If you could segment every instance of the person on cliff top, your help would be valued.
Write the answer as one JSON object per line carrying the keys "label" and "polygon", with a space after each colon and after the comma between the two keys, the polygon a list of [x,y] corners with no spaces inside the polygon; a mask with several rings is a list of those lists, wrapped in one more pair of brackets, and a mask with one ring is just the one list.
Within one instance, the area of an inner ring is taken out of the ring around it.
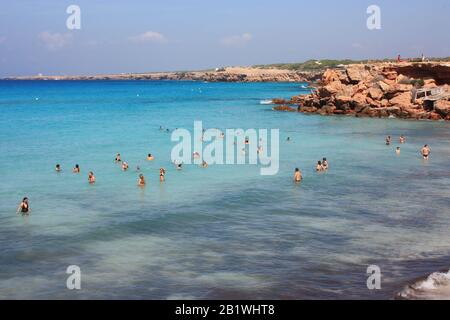
{"label": "person on cliff top", "polygon": [[426,145],[421,149],[421,153],[422,155],[424,160],[428,160],[431,152],[431,150],[428,145]]}
{"label": "person on cliff top", "polygon": [[295,169],[294,178],[294,182],[298,183],[301,182],[303,177],[302,178],[302,174],[299,168],[297,168]]}
{"label": "person on cliff top", "polygon": [[391,139],[392,141],[391,136],[387,136],[386,139],[386,144],[388,147],[391,143]]}

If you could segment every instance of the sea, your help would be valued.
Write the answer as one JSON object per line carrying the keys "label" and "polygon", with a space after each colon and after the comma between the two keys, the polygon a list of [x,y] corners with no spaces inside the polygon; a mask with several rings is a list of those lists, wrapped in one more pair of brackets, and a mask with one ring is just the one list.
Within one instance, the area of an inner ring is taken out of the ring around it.
{"label": "sea", "polygon": [[[293,112],[274,112],[269,100],[309,93],[305,83],[223,83],[160,81],[0,81],[0,226],[0,299],[399,299],[450,299],[450,122],[439,122],[310,115]],[[204,129],[279,129],[279,171],[273,175],[261,175],[260,164],[211,165],[207,168],[187,164],[177,171],[170,155],[175,145],[171,135],[178,128],[193,131],[194,121],[201,121]],[[25,217],[15,212],[23,197],[29,197],[31,214]],[[315,164],[325,156],[329,162],[329,172],[316,173]],[[420,150],[426,143],[432,148],[429,161],[422,160]],[[130,165],[126,172],[113,161],[117,153]],[[79,291],[71,286],[73,265],[78,269]],[[303,172],[302,184],[292,183],[295,167]],[[144,174],[147,183],[144,189],[137,186],[138,174]],[[97,181],[93,186],[87,182],[88,171],[94,171]],[[159,182],[160,167],[166,168],[166,182]],[[80,164],[81,174],[71,173],[75,164]],[[386,135],[392,135],[393,142],[389,147],[385,143]],[[406,144],[398,144],[400,134],[407,138]],[[145,160],[149,152],[156,158],[153,162]],[[62,172],[55,172],[55,164],[60,164]],[[398,156],[395,150],[399,145],[402,151]]]}

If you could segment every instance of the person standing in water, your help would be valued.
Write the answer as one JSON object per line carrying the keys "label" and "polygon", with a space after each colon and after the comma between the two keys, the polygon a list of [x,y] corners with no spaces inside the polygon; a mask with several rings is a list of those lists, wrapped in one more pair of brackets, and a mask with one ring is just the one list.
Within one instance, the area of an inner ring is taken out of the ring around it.
{"label": "person standing in water", "polygon": [[91,171],[90,171],[88,176],[88,180],[89,184],[93,184],[97,181],[96,180],[94,173]]}
{"label": "person standing in water", "polygon": [[78,164],[76,164],[73,170],[73,173],[80,173],[80,168]]}
{"label": "person standing in water", "polygon": [[328,170],[329,166],[326,158],[323,158],[322,165],[323,170]]}
{"label": "person standing in water", "polygon": [[114,161],[117,162],[115,163],[121,162],[121,156],[119,152],[116,156]]}
{"label": "person standing in water", "polygon": [[399,155],[401,154],[401,150],[400,147],[397,147],[396,150],[396,154]]}
{"label": "person standing in water", "polygon": [[21,213],[23,215],[29,215],[31,211],[29,204],[28,199],[27,197],[24,197],[16,211],[17,214]]}
{"label": "person standing in water", "polygon": [[405,139],[404,135],[401,135],[399,139],[400,144],[402,144],[406,143],[406,137]]}
{"label": "person standing in water", "polygon": [[321,161],[318,161],[317,165],[316,166],[316,171],[319,172],[323,171],[324,169]]}
{"label": "person standing in water", "polygon": [[302,178],[302,174],[299,168],[297,168],[295,169],[294,178],[294,182],[298,183],[302,181],[303,177]]}
{"label": "person standing in water", "polygon": [[143,187],[146,185],[145,179],[143,174],[141,174],[139,175],[138,186]]}
{"label": "person standing in water", "polygon": [[55,169],[56,172],[61,172],[61,168],[60,164],[56,164]]}
{"label": "person standing in water", "polygon": [[123,171],[127,171],[129,167],[128,163],[124,161],[123,163],[122,161],[122,169]]}
{"label": "person standing in water", "polygon": [[426,145],[421,149],[421,153],[422,155],[424,160],[428,160],[431,152],[431,150],[428,145]]}
{"label": "person standing in water", "polygon": [[166,172],[164,168],[160,168],[160,182],[164,182],[165,180],[165,174]]}
{"label": "person standing in water", "polygon": [[149,153],[147,157],[148,162],[149,161],[153,161],[154,160],[154,156],[153,155]]}
{"label": "person standing in water", "polygon": [[388,147],[391,143],[391,136],[387,136],[385,142],[386,140],[386,144]]}

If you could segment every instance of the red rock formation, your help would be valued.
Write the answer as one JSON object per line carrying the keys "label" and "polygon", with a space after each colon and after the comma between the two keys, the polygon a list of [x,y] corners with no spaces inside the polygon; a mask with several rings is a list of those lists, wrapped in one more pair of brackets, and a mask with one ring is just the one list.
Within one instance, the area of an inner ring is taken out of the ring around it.
{"label": "red rock formation", "polygon": [[[317,113],[323,115],[328,115],[332,114],[377,117],[387,117],[391,116],[403,118],[439,120],[443,119],[450,120],[450,102],[446,101],[437,102],[434,110],[424,110],[424,99],[418,99],[413,104],[412,93],[414,88],[413,84],[421,83],[426,88],[431,88],[450,80],[450,66],[443,64],[391,64],[384,63],[369,65],[349,65],[344,69],[328,70],[324,72],[321,81],[321,86],[311,95],[293,97],[290,102],[299,106],[297,111],[307,113]],[[450,92],[450,86],[445,85],[444,89]],[[412,78],[412,76],[422,76],[423,78]],[[281,111],[291,111],[283,107]],[[284,100],[278,102],[285,104]]]}

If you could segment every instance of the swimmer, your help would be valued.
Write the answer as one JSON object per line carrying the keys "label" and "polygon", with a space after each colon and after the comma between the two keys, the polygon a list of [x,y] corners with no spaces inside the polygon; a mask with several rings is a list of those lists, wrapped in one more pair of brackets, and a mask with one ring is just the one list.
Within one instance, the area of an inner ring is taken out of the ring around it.
{"label": "swimmer", "polygon": [[119,152],[116,156],[115,160],[114,160],[116,163],[121,162],[121,156]]}
{"label": "swimmer", "polygon": [[322,164],[323,170],[328,170],[329,166],[326,158],[323,158]]}
{"label": "swimmer", "polygon": [[318,161],[317,165],[316,166],[316,171],[319,172],[323,171],[324,169],[321,161]]}
{"label": "swimmer", "polygon": [[153,161],[154,160],[154,156],[153,155],[149,153],[147,157],[148,162],[149,161]]}
{"label": "swimmer", "polygon": [[97,181],[96,180],[94,173],[91,171],[90,171],[88,176],[88,180],[89,184],[93,184]]}
{"label": "swimmer", "polygon": [[29,206],[28,198],[26,196],[22,201],[17,209],[16,214],[22,213],[22,215],[30,215],[28,214],[32,211],[31,210]]}
{"label": "swimmer", "polygon": [[127,171],[129,167],[128,163],[124,161],[122,164],[122,169],[123,171]]}
{"label": "swimmer", "polygon": [[139,175],[138,186],[142,187],[145,186],[146,182],[145,183],[145,179],[143,175],[144,174],[141,174]]}
{"label": "swimmer", "polygon": [[200,153],[198,152],[194,152],[193,154],[193,158],[196,159],[200,158]]}
{"label": "swimmer", "polygon": [[136,168],[136,171],[139,172],[141,170],[139,164]]}
{"label": "swimmer", "polygon": [[61,172],[61,168],[60,164],[56,164],[55,169],[56,172]]}
{"label": "swimmer", "polygon": [[160,131],[163,131],[163,127],[161,125],[159,128]]}
{"label": "swimmer", "polygon": [[289,137],[287,137],[286,141],[289,142],[291,141],[291,138]]}
{"label": "swimmer", "polygon": [[391,143],[391,136],[386,137],[386,138],[385,142],[386,140],[386,144],[388,147]]}
{"label": "swimmer", "polygon": [[182,170],[182,163],[178,164],[176,164],[176,169],[178,170]]}
{"label": "swimmer", "polygon": [[421,149],[421,153],[422,155],[424,160],[428,160],[431,152],[431,150],[428,145],[426,145]]}
{"label": "swimmer", "polygon": [[73,169],[73,173],[80,173],[80,168],[78,164],[77,163]]}
{"label": "swimmer", "polygon": [[301,182],[303,177],[302,178],[302,174],[299,168],[297,168],[295,169],[294,178],[294,182],[298,183]]}
{"label": "swimmer", "polygon": [[160,182],[164,182],[165,180],[165,174],[166,172],[164,168],[160,168]]}
{"label": "swimmer", "polygon": [[202,168],[207,168],[208,167],[208,163],[207,162],[203,160],[202,164],[201,165]]}
{"label": "swimmer", "polygon": [[406,143],[406,137],[405,139],[404,135],[401,135],[399,139],[399,142],[402,144]]}
{"label": "swimmer", "polygon": [[396,154],[399,155],[401,154],[401,150],[400,147],[397,147],[396,150]]}

